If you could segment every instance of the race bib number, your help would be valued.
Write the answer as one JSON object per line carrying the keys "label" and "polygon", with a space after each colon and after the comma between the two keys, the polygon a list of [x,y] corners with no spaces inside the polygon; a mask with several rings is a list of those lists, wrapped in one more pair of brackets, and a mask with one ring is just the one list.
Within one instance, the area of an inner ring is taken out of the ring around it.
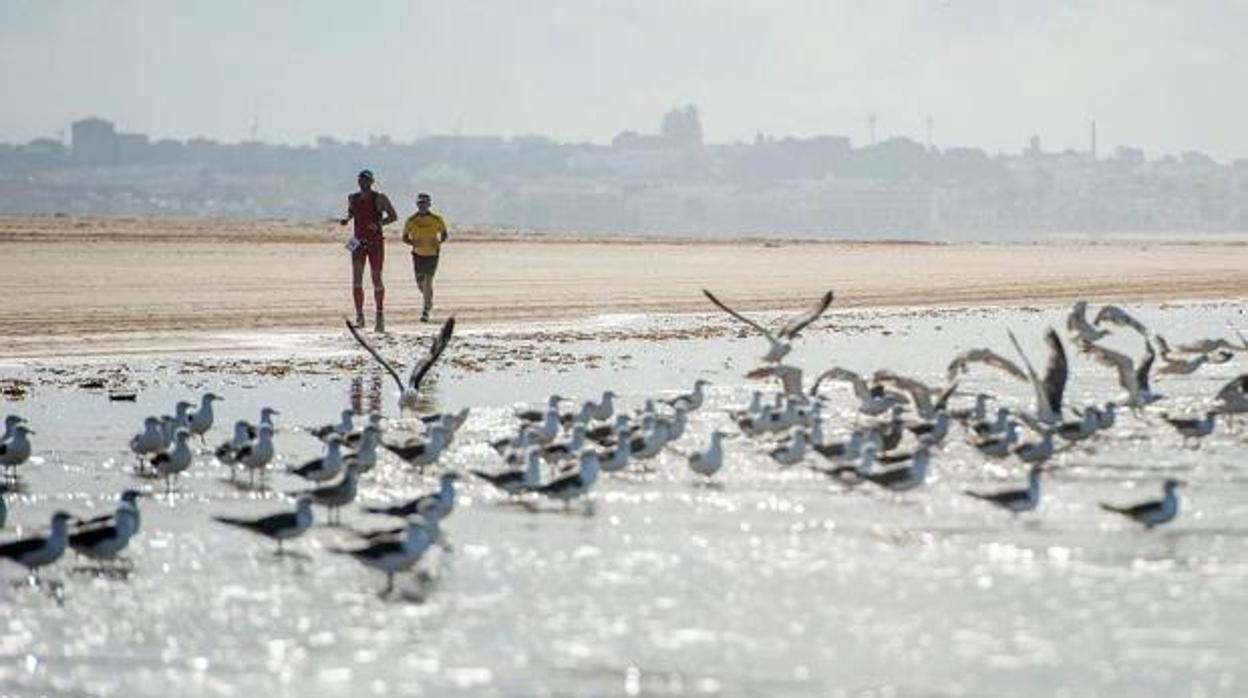
{"label": "race bib number", "polygon": [[358,249],[362,244],[359,238],[352,236],[345,245],[347,251],[352,253]]}

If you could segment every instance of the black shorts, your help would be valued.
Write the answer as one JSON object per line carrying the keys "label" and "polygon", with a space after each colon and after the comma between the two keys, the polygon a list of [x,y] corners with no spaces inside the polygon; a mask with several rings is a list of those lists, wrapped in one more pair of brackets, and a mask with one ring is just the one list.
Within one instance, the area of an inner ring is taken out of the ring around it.
{"label": "black shorts", "polygon": [[413,267],[415,275],[433,277],[437,269],[439,256],[423,256],[412,253]]}

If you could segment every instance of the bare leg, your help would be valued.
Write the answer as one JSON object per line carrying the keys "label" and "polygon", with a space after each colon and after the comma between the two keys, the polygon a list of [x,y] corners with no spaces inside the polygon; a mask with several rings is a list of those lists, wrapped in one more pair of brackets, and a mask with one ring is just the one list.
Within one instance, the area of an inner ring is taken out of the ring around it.
{"label": "bare leg", "polygon": [[363,276],[365,256],[357,252],[352,254],[352,287],[353,299],[356,315],[357,324],[363,324],[363,304],[364,300],[363,281]]}

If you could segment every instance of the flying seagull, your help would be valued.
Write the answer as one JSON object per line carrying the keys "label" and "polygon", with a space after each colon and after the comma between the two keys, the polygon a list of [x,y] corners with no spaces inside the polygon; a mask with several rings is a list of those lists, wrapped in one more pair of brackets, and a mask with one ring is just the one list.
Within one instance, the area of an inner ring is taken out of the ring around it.
{"label": "flying seagull", "polygon": [[805,311],[790,318],[777,333],[773,333],[757,322],[746,317],[724,304],[708,290],[703,289],[704,295],[715,305],[739,321],[759,331],[768,341],[770,346],[763,358],[764,362],[777,363],[791,351],[790,340],[796,338],[802,330],[821,316],[830,305],[833,299],[833,291],[827,291],[818,302]]}
{"label": "flying seagull", "polygon": [[347,329],[368,353],[381,364],[384,369],[390,374],[400,389],[399,405],[401,411],[415,411],[421,383],[426,375],[444,351],[450,340],[454,330],[455,320],[453,316],[446,320],[437,336],[430,345],[428,353],[414,364],[406,384],[397,371],[359,332],[350,321],[346,321]]}

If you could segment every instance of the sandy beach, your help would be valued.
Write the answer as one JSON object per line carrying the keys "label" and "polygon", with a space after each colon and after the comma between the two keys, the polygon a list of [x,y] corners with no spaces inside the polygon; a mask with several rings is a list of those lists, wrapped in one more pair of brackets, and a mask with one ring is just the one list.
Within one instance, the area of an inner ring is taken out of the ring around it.
{"label": "sandy beach", "polygon": [[[446,248],[438,276],[437,314],[451,313],[470,323],[565,320],[610,313],[707,311],[699,289],[707,286],[743,309],[774,309],[803,305],[825,288],[836,290],[836,308],[910,306],[1016,305],[1092,297],[1102,300],[1168,300],[1248,297],[1248,247],[1243,240],[1070,242],[1025,244],[934,244],[742,239],[722,240],[533,234],[491,229],[457,230]],[[349,265],[342,244],[348,232],[336,225],[262,221],[44,217],[0,217],[0,254],[6,261],[0,287],[8,301],[0,311],[0,351],[10,357],[106,353],[181,343],[202,347],[205,333],[234,335],[334,328],[350,310]],[[392,329],[414,326],[420,303],[405,248],[391,230],[387,250],[388,321]]]}

